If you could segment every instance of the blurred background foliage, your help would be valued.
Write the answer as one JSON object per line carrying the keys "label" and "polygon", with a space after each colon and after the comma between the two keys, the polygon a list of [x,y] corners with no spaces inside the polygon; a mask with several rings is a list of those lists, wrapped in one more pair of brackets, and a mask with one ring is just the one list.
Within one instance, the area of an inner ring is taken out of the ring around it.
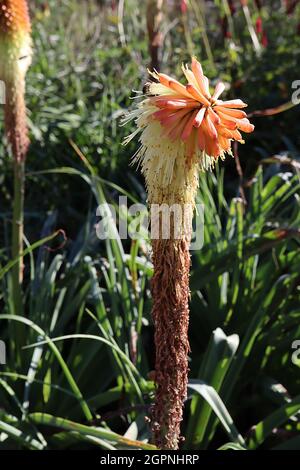
{"label": "blurred background foliage", "polygon": [[[0,261],[0,337],[7,343],[7,365],[0,367],[0,448],[104,448],[113,449],[149,447],[149,426],[147,419],[154,386],[149,375],[154,365],[150,291],[152,270],[149,240],[98,240],[95,231],[97,203],[109,202],[117,207],[119,195],[127,195],[130,202],[147,202],[143,179],[128,163],[137,148],[137,141],[125,148],[121,143],[131,128],[120,127],[120,117],[132,104],[132,90],[141,90],[147,79],[147,68],[151,62],[148,47],[146,2],[85,0],[30,1],[33,26],[34,61],[27,78],[27,102],[32,142],[27,163],[25,222],[28,252],[25,258],[24,318],[12,317],[9,263],[10,251],[9,241],[12,197],[12,168],[1,129],[0,152]],[[159,58],[163,71],[181,76],[180,64],[196,54],[213,85],[220,78],[228,85],[227,98],[242,97],[249,105],[248,110],[257,129],[235,151],[235,159],[228,158],[211,174],[200,176],[199,200],[205,207],[204,247],[192,254],[191,290],[190,363],[191,388],[182,429],[185,448],[300,449],[300,382],[299,365],[292,363],[292,342],[300,338],[299,222],[300,107],[289,107],[293,81],[300,79],[297,66],[300,50],[300,2],[294,1],[164,0],[162,13]],[[33,244],[58,229],[65,230],[66,240],[60,235],[35,248]],[[20,351],[16,342],[19,336],[31,347]],[[275,113],[282,104],[285,112]],[[267,114],[257,112],[276,108]]]}

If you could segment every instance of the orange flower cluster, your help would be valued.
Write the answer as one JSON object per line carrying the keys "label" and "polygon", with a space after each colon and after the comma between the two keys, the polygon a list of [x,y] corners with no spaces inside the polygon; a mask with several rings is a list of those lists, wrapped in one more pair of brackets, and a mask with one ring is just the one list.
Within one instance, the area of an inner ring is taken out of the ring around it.
{"label": "orange flower cluster", "polygon": [[30,21],[27,3],[25,0],[2,0],[0,4],[0,33],[5,35],[9,34],[13,34],[21,32],[29,33],[31,28],[30,25]]}
{"label": "orange flower cluster", "polygon": [[187,80],[187,85],[183,85],[176,80],[162,73],[152,73],[164,88],[164,93],[157,96],[150,97],[150,103],[158,109],[152,114],[152,118],[159,121],[164,130],[163,134],[172,141],[181,140],[186,144],[187,156],[193,156],[199,149],[211,157],[217,158],[226,152],[230,152],[232,139],[243,143],[242,136],[239,131],[249,133],[253,131],[255,127],[248,121],[246,113],[241,109],[247,106],[244,102],[239,99],[227,101],[223,101],[219,99],[226,86],[221,82],[218,83],[213,94],[210,94],[208,81],[199,62],[193,57],[191,70],[186,67],[182,67]]}

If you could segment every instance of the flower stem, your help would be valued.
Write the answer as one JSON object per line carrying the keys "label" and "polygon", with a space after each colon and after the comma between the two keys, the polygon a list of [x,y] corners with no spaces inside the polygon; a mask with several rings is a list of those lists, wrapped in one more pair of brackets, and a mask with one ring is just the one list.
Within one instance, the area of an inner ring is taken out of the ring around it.
{"label": "flower stem", "polygon": [[[25,180],[24,175],[24,160],[18,160],[14,159],[14,193],[13,210],[12,233],[12,260],[18,259],[18,262],[12,267],[11,286],[12,299],[11,302],[11,310],[12,314],[23,316],[23,293],[22,289],[23,273],[23,259],[22,255],[23,249],[23,239],[24,223],[23,219],[24,203],[24,184]],[[11,347],[15,360],[15,364],[19,367],[22,363],[21,348],[25,341],[25,330],[23,324],[16,324],[12,321],[11,330],[11,338],[12,342]]]}
{"label": "flower stem", "polygon": [[[26,118],[25,93],[25,81],[23,76],[16,73],[14,78],[6,82],[6,101],[4,110],[5,126],[6,135],[11,151],[13,159],[14,181],[13,217],[12,226],[12,243],[11,254],[13,260],[18,259],[17,263],[12,267],[11,286],[12,297],[10,304],[12,313],[16,315],[23,315],[23,294],[22,290],[23,272],[23,260],[22,256],[23,248],[24,213],[25,161],[29,144],[28,131]],[[16,365],[20,366],[22,362],[21,349],[25,342],[25,329],[23,324],[12,325],[11,337],[13,353],[15,358]]]}
{"label": "flower stem", "polygon": [[163,17],[163,0],[147,0],[147,26],[149,42],[149,52],[151,59],[150,70],[159,70],[160,68],[159,52],[163,42],[163,35],[161,29],[161,25]]}
{"label": "flower stem", "polygon": [[21,255],[23,250],[24,215],[23,216],[24,206],[24,185],[25,181],[24,172],[24,161],[18,161],[14,158],[14,191],[13,214],[12,239],[12,259],[18,258],[18,262],[12,267],[12,288],[13,294],[14,314],[21,315],[23,310],[22,295],[23,267],[23,259]]}
{"label": "flower stem", "polygon": [[21,255],[23,248],[24,214],[23,216],[24,206],[25,164],[26,156],[29,144],[27,124],[26,121],[26,110],[24,97],[25,89],[25,82],[23,78],[16,76],[13,81],[7,83],[5,111],[5,123],[6,135],[11,149],[13,160],[14,182],[13,217],[12,228],[12,259],[19,259],[12,269],[13,314],[22,315],[23,311],[22,287],[23,275],[23,260]]}

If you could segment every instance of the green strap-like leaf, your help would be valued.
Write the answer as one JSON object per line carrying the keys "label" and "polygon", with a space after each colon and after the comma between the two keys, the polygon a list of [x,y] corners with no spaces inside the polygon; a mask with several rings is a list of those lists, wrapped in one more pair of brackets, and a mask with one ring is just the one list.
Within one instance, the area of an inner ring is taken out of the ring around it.
{"label": "green strap-like leaf", "polygon": [[55,417],[51,415],[42,413],[33,413],[28,416],[34,423],[39,424],[50,426],[54,426],[56,428],[60,428],[69,431],[77,432],[83,434],[106,440],[110,442],[113,442],[130,447],[147,450],[156,450],[156,447],[150,444],[134,440],[129,439],[114,432],[108,429],[101,427],[88,426],[59,417]]}
{"label": "green strap-like leaf", "polygon": [[245,447],[245,442],[243,438],[237,429],[225,405],[220,397],[214,388],[202,381],[198,380],[193,380],[188,383],[188,388],[195,391],[201,395],[208,403],[211,407],[219,419],[225,430],[229,436],[231,440]]}
{"label": "green strap-like leaf", "polygon": [[267,437],[271,434],[273,430],[281,425],[287,421],[290,417],[294,415],[300,411],[300,395],[298,395],[288,403],[278,409],[256,425],[254,428],[253,433],[249,441],[249,448],[254,449],[263,443]]}

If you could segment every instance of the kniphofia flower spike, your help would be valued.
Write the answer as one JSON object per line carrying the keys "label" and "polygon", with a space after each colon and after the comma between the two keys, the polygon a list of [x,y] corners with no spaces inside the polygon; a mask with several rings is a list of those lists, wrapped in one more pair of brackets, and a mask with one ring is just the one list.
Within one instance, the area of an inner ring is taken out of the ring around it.
{"label": "kniphofia flower spike", "polygon": [[[187,393],[189,344],[188,337],[189,311],[189,281],[190,259],[189,251],[192,227],[192,219],[199,178],[199,169],[204,171],[212,168],[219,158],[224,159],[226,153],[231,154],[232,141],[244,142],[240,132],[252,132],[254,127],[249,121],[243,109],[247,105],[239,99],[224,102],[219,98],[226,87],[222,82],[218,83],[213,94],[210,93],[208,78],[203,73],[200,63],[193,57],[191,69],[183,65],[183,72],[187,80],[186,86],[162,73],[154,72],[150,74],[156,81],[146,85],[146,96],[132,112],[124,119],[125,123],[134,119],[138,128],[126,139],[125,143],[139,134],[140,146],[133,160],[140,164],[145,177],[148,191],[148,202],[151,208],[167,206],[172,209],[176,206],[180,211],[169,211],[170,216],[165,225],[172,226],[169,238],[165,238],[160,235],[152,240],[154,274],[152,280],[152,295],[153,299],[152,316],[155,328],[155,348],[156,352],[155,373],[156,393],[155,402],[152,408],[152,428],[155,444],[162,449],[177,449],[179,444],[183,405]],[[151,218],[151,230],[154,223]]]}
{"label": "kniphofia flower spike", "polygon": [[27,70],[31,62],[32,51],[31,46],[31,27],[28,8],[26,0],[0,0],[0,80],[5,84],[5,95],[4,116],[6,137],[12,151],[14,170],[14,194],[12,236],[12,259],[19,259],[12,269],[12,284],[14,304],[14,311],[17,315],[22,313],[22,291],[21,286],[23,275],[23,263],[21,255],[23,248],[23,207],[24,201],[25,161],[29,144],[25,98],[25,78]]}

